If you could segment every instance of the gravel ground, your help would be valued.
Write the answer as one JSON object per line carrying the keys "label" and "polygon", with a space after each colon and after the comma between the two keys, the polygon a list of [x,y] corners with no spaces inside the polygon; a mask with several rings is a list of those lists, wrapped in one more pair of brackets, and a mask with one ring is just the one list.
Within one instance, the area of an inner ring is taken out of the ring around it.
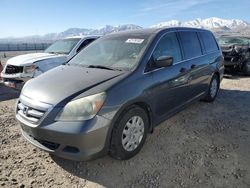
{"label": "gravel ground", "polygon": [[18,92],[14,92],[6,88],[0,83],[0,139],[1,143],[0,148],[0,185],[3,187],[230,187],[250,187],[250,96],[250,78],[238,76],[234,76],[229,78],[224,78],[216,101],[210,104],[202,102],[198,102],[174,116],[155,128],[154,133],[149,135],[144,147],[138,155],[127,161],[121,161],[115,160],[107,156],[99,159],[86,162],[74,162],[56,157],[52,156],[34,147],[30,144],[21,136],[18,125],[14,117],[13,108]]}

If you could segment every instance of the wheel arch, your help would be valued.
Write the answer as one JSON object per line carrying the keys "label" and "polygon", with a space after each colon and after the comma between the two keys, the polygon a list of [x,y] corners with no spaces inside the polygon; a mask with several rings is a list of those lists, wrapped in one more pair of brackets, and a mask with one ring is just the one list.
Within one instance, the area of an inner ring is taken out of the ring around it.
{"label": "wheel arch", "polygon": [[216,75],[218,78],[220,83],[220,75],[219,71],[215,71],[213,75]]}
{"label": "wheel arch", "polygon": [[137,102],[133,104],[137,106],[138,106],[144,110],[147,114],[149,121],[149,132],[152,133],[153,129],[153,122],[152,118],[153,120],[152,113],[152,109],[150,105],[145,102]]}
{"label": "wheel arch", "polygon": [[151,133],[153,128],[153,124],[152,109],[150,104],[149,104],[144,100],[135,100],[137,101],[133,101],[126,103],[128,104],[123,105],[123,106],[116,114],[114,118],[114,122],[116,122],[122,114],[129,110],[130,109],[136,106],[142,108],[147,114],[149,121],[149,130]]}
{"label": "wheel arch", "polygon": [[221,76],[219,71],[217,69],[212,75],[210,82],[211,82],[212,79],[214,75],[216,75],[218,79],[219,84],[220,86],[221,80]]}
{"label": "wheel arch", "polygon": [[149,133],[153,133],[153,120],[152,109],[150,105],[144,100],[138,100],[134,101],[131,101],[122,106],[119,110],[115,115],[112,122],[108,135],[108,140],[106,140],[106,147],[108,150],[108,152],[110,147],[112,136],[113,128],[115,124],[119,119],[123,113],[125,113],[130,109],[136,106],[141,108],[146,112],[149,119]]}

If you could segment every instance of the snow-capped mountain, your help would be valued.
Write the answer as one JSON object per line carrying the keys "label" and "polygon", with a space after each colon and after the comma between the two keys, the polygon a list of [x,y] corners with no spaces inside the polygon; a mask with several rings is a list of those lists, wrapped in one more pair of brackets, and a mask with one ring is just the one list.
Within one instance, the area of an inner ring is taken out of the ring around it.
{"label": "snow-capped mountain", "polygon": [[125,25],[121,25],[115,26],[107,25],[98,29],[92,30],[88,33],[91,34],[97,34],[104,35],[110,33],[122,31],[131,30],[139,29],[143,28],[137,25],[131,24],[127,24]]}
{"label": "snow-capped mountain", "polygon": [[[210,17],[212,18],[202,19],[198,18],[194,20],[183,22],[177,20],[173,20],[159,23],[150,27],[154,28],[165,27],[189,27],[204,28],[209,29],[217,33],[232,32],[237,33],[241,33],[245,35],[250,35],[250,24],[245,21],[237,19],[230,19],[232,20],[218,18],[214,17]],[[59,33],[51,33],[44,35],[37,35],[18,38],[8,38],[0,39],[0,43],[5,42],[37,42],[35,43],[42,42],[49,42],[67,37],[73,36],[86,35],[104,35],[109,33],[123,31],[128,30],[141,29],[142,27],[137,25],[131,24],[126,24],[124,25],[120,25],[116,26],[108,25],[97,29],[79,28],[71,28]]]}
{"label": "snow-capped mountain", "polygon": [[212,29],[217,29],[222,28],[220,29],[228,30],[237,28],[242,27],[250,27],[250,25],[249,23],[242,20],[236,19],[231,19],[231,20],[212,17],[213,18],[202,19],[198,18],[194,20],[183,22],[177,20],[173,20],[165,22],[162,22],[152,26],[150,26],[154,28],[165,27],[177,27],[175,26],[184,27],[192,27],[201,28]]}
{"label": "snow-capped mountain", "polygon": [[141,29],[142,27],[132,24],[127,24],[125,25],[119,25],[117,26],[107,25],[103,27],[101,27],[97,29],[87,29],[75,28],[71,28],[63,32],[59,33],[55,33],[55,37],[57,37],[62,38],[71,36],[88,35],[104,35],[110,33],[122,31],[128,30]]}
{"label": "snow-capped mountain", "polygon": [[43,35],[36,35],[23,37],[17,38],[12,37],[10,38],[0,38],[0,43],[3,42],[28,42],[26,41],[35,42],[49,42],[60,39],[73,36],[92,35],[104,35],[110,33],[129,30],[141,29],[142,27],[137,25],[131,24],[126,24],[124,25],[116,25],[118,26],[107,25],[103,27],[97,29],[77,28],[71,28],[66,30],[62,32],[56,33],[50,33]]}
{"label": "snow-capped mountain", "polygon": [[45,38],[49,35],[51,35],[52,40],[53,39],[58,39],[73,36],[90,35],[104,35],[110,33],[129,30],[141,29],[142,27],[132,24],[127,24],[125,25],[119,25],[117,26],[107,25],[103,27],[96,29],[89,29],[75,28],[71,28],[63,32],[58,33],[54,33],[50,34],[44,36]]}

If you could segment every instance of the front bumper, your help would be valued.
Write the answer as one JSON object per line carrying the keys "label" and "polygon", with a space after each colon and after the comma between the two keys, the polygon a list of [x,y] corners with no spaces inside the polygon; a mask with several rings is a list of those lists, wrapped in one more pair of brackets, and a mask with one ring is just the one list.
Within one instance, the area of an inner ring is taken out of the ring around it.
{"label": "front bumper", "polygon": [[241,64],[241,62],[239,61],[234,61],[230,59],[226,59],[225,61],[224,59],[224,66],[227,67],[237,66]]}
{"label": "front bumper", "polygon": [[37,147],[48,152],[63,158],[73,160],[79,161],[91,159],[107,154],[108,150],[107,146],[109,135],[109,130],[111,123],[111,121],[101,116],[96,116],[92,119],[87,121],[79,122],[63,122],[57,121],[51,124],[47,125],[39,125],[36,127],[31,127],[25,124],[17,114],[16,118],[20,122],[21,126],[21,130],[24,138]]}
{"label": "front bumper", "polygon": [[24,82],[23,81],[15,80],[8,80],[4,79],[3,82],[5,86],[15,89],[20,90],[23,88],[24,84]]}
{"label": "front bumper", "polygon": [[30,75],[25,74],[21,73],[13,74],[6,74],[2,72],[1,75],[3,81],[6,86],[9,87],[19,90],[21,90],[26,81],[27,81],[32,78]]}

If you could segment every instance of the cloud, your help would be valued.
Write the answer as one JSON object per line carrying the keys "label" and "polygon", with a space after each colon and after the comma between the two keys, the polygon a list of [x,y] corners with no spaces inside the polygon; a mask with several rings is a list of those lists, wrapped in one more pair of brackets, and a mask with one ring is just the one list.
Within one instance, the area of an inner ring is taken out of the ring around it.
{"label": "cloud", "polygon": [[155,2],[147,2],[146,4],[142,5],[142,7],[140,11],[140,15],[145,15],[153,13],[165,13],[166,16],[167,14],[167,17],[172,17],[178,14],[182,11],[186,11],[198,5],[201,5],[209,3],[217,0],[169,0],[167,1]]}

